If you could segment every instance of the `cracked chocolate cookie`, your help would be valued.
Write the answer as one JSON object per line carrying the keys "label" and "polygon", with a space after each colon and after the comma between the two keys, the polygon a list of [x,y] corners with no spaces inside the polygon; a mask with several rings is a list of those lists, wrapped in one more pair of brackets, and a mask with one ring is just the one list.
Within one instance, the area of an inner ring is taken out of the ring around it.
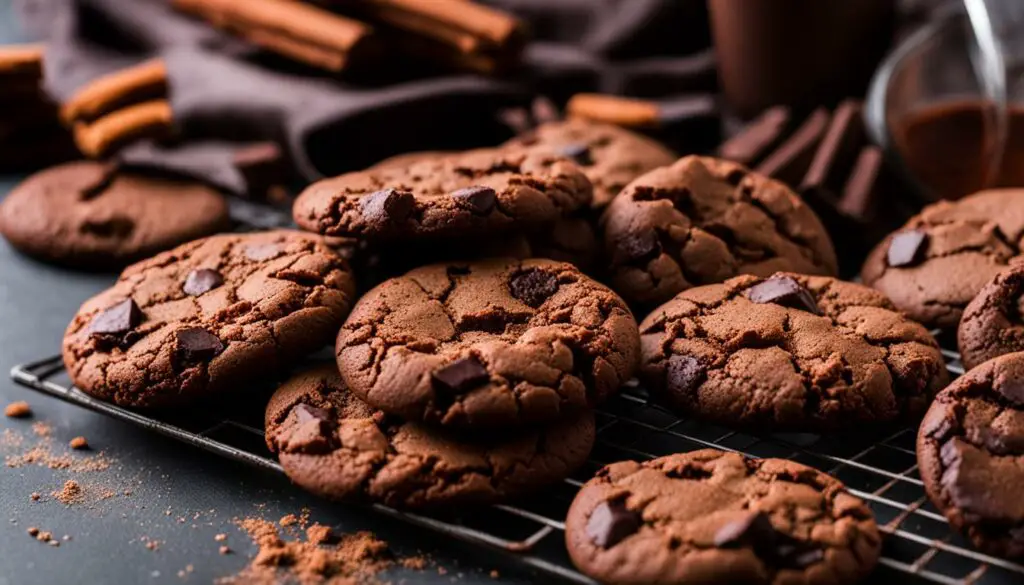
{"label": "cracked chocolate cookie", "polygon": [[485,428],[550,421],[600,402],[633,376],[640,351],[636,322],[622,300],[604,286],[588,278],[572,265],[545,260],[496,259],[478,262],[430,265],[384,282],[360,299],[338,336],[336,350],[341,374],[351,391],[372,406],[405,419],[457,427]]}
{"label": "cracked chocolate cookie", "polygon": [[593,185],[594,191],[591,207],[599,210],[605,208],[624,187],[637,177],[655,168],[670,165],[677,160],[678,156],[656,141],[614,125],[578,119],[546,123],[507,142],[505,146],[533,148],[541,148],[571,159],[581,167]]}
{"label": "cracked chocolate cookie", "polygon": [[969,371],[940,393],[930,407],[919,429],[917,437],[917,457],[920,474],[929,498],[957,529],[964,533],[978,549],[994,555],[1024,558],[1024,502],[1019,494],[1024,481],[1024,353],[1014,353],[995,358]]}
{"label": "cracked chocolate cookie", "polygon": [[334,364],[315,367],[294,376],[273,395],[266,412],[266,439],[288,476],[298,485],[320,496],[338,500],[371,500],[398,507],[415,507],[503,502],[564,479],[586,461],[595,440],[595,424],[592,412],[583,412],[545,427],[461,439],[444,430],[412,422],[402,422],[366,405],[346,389]]}
{"label": "cracked chocolate cookie", "polygon": [[962,363],[966,369],[971,369],[994,357],[1024,350],[1024,264],[1015,262],[981,289],[977,296],[967,305],[958,326],[957,337]]}
{"label": "cracked chocolate cookie", "polygon": [[119,170],[112,165],[93,162],[73,162],[47,169],[31,176],[12,190],[0,207],[0,232],[17,249],[41,260],[75,268],[92,270],[117,268],[191,240],[227,229],[230,225],[228,207],[224,197],[214,190],[194,181],[153,176]]}
{"label": "cracked chocolate cookie", "polygon": [[566,523],[566,544],[572,560],[582,572],[605,584],[790,584],[813,583],[819,585],[855,584],[870,573],[880,556],[881,538],[871,511],[865,503],[850,494],[841,482],[819,471],[791,461],[779,459],[753,459],[737,454],[708,449],[641,462],[626,461],[608,465],[583,486],[570,507]]}
{"label": "cracked chocolate cookie", "polygon": [[722,283],[689,289],[654,311],[641,323],[642,365],[639,373],[658,400],[675,410],[724,425],[758,431],[832,432],[921,416],[934,395],[948,382],[948,374],[937,343],[923,326],[901,315],[881,293],[870,288],[832,278],[779,273],[769,278],[741,276]]}
{"label": "cracked chocolate cookie", "polygon": [[294,231],[276,231],[263,233],[220,235],[194,241],[127,268],[113,286],[83,304],[67,329],[63,342],[63,357],[71,379],[83,392],[123,406],[148,408],[190,405],[217,393],[246,390],[246,384],[277,375],[305,355],[329,344],[349,312],[355,287],[346,262],[325,245],[321,237]]}
{"label": "cracked chocolate cookie", "polygon": [[838,268],[832,244],[819,219],[790,189],[781,183],[757,174],[738,164],[706,157],[688,156],[670,166],[657,169],[637,178],[616,197],[603,215],[604,242],[610,265],[611,286],[629,302],[645,307],[654,307],[689,287],[720,282],[740,274],[768,275],[780,270],[820,275],[836,275]]}
{"label": "cracked chocolate cookie", "polygon": [[302,229],[332,236],[355,236],[373,240],[405,240],[427,237],[461,237],[527,229],[552,222],[588,205],[592,197],[592,187],[583,172],[569,159],[544,153],[510,149],[483,149],[452,156],[430,157],[403,165],[392,164],[320,181],[307,188],[294,203],[293,212],[296,221]]}
{"label": "cracked chocolate cookie", "polygon": [[983,191],[954,202],[943,201],[926,207],[902,228],[885,239],[871,252],[864,264],[861,275],[864,282],[886,294],[901,311],[930,328],[955,328],[966,306],[984,286],[1009,264],[1010,260],[1020,254],[1021,240],[1024,236],[1024,189],[1000,189]]}

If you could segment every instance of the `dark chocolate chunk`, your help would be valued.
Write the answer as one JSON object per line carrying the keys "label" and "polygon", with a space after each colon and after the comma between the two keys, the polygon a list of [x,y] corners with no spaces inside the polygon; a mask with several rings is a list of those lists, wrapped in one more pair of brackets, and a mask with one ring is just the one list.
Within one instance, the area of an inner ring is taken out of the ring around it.
{"label": "dark chocolate chunk", "polygon": [[254,261],[264,261],[272,259],[280,255],[282,251],[281,246],[271,243],[266,244],[262,244],[246,246],[244,252],[247,258]]}
{"label": "dark chocolate chunk", "polygon": [[558,287],[557,277],[541,270],[534,269],[521,272],[510,279],[509,286],[512,296],[532,307],[539,307],[543,302],[557,291]]}
{"label": "dark chocolate chunk", "polygon": [[363,197],[361,201],[361,211],[363,216],[374,221],[404,221],[414,209],[415,199],[411,193],[390,188],[377,191]]}
{"label": "dark chocolate chunk", "polygon": [[1024,405],[1024,381],[1007,376],[999,383],[994,384],[995,388],[1003,397],[1012,402],[1019,405]]}
{"label": "dark chocolate chunk", "polygon": [[298,424],[288,437],[285,449],[290,452],[300,452],[310,454],[322,454],[331,451],[335,444],[334,437],[335,425],[325,420],[314,418]]}
{"label": "dark chocolate chunk", "polygon": [[142,312],[133,299],[129,298],[108,308],[93,317],[88,328],[88,333],[95,335],[119,335],[129,332],[141,322],[143,318]]}
{"label": "dark chocolate chunk", "polygon": [[652,230],[646,230],[629,236],[620,241],[619,245],[616,249],[616,253],[622,255],[622,260],[629,262],[642,262],[646,263],[655,258],[661,253],[661,245],[656,233]]}
{"label": "dark chocolate chunk", "polygon": [[473,186],[461,189],[451,193],[452,198],[461,206],[468,208],[475,213],[484,214],[489,212],[494,208],[497,197],[496,191],[492,188],[484,186]]}
{"label": "dark chocolate chunk", "polygon": [[668,360],[666,375],[666,387],[670,393],[685,396],[692,395],[703,382],[706,375],[706,370],[699,360],[689,355],[672,355]]}
{"label": "dark chocolate chunk", "polygon": [[455,393],[462,393],[488,381],[490,376],[483,364],[473,357],[467,357],[455,361],[432,372],[432,379],[443,387]]}
{"label": "dark chocolate chunk", "polygon": [[559,152],[561,155],[571,159],[578,164],[584,166],[590,166],[594,164],[590,148],[587,144],[581,143],[574,143],[562,147]]}
{"label": "dark chocolate chunk", "polygon": [[209,269],[198,269],[190,272],[187,277],[182,289],[187,294],[191,296],[199,296],[222,285],[224,280],[221,274],[215,270]]}
{"label": "dark chocolate chunk", "polygon": [[742,519],[730,522],[717,531],[714,538],[714,544],[719,547],[742,546],[751,546],[756,549],[771,547],[775,544],[777,533],[768,516],[762,512],[751,512]]}
{"label": "dark chocolate chunk", "polygon": [[299,423],[304,423],[313,420],[330,420],[330,415],[328,411],[324,409],[315,407],[303,403],[299,403],[294,409]]}
{"label": "dark chocolate chunk", "polygon": [[915,265],[921,261],[927,246],[928,234],[921,230],[910,230],[897,233],[891,238],[887,254],[887,264],[891,267],[905,267]]}
{"label": "dark chocolate chunk", "polygon": [[796,281],[792,278],[783,276],[770,278],[748,289],[745,293],[748,299],[755,303],[771,303],[805,311],[818,315],[820,313],[813,295]]}
{"label": "dark chocolate chunk", "polygon": [[588,520],[586,527],[587,534],[595,545],[604,548],[612,547],[634,533],[642,526],[643,522],[640,514],[627,508],[624,499],[620,499],[601,503],[595,507]]}
{"label": "dark chocolate chunk", "polygon": [[176,353],[184,362],[191,363],[210,360],[220,353],[224,348],[223,342],[216,336],[201,328],[187,328],[176,332],[177,345]]}

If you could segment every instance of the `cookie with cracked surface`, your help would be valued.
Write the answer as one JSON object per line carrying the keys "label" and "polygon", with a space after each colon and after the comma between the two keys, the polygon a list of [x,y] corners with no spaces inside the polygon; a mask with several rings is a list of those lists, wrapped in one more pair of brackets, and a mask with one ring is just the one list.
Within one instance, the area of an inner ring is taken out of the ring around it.
{"label": "cookie with cracked surface", "polygon": [[294,219],[302,229],[331,236],[356,236],[372,240],[407,240],[428,237],[460,237],[531,228],[552,222],[588,205],[592,197],[592,187],[580,168],[568,159],[546,153],[509,149],[482,149],[455,155],[415,159],[407,165],[391,164],[320,181],[307,188],[297,199],[293,208]]}
{"label": "cookie with cracked surface", "polygon": [[365,499],[399,507],[409,507],[502,502],[564,479],[586,461],[595,440],[595,422],[591,411],[543,427],[462,440],[443,430],[428,427],[422,423],[404,422],[369,407],[346,389],[334,363],[311,368],[292,377],[272,396],[266,412],[266,439],[288,476],[299,486],[319,495],[338,500]]}
{"label": "cookie with cracked surface", "polygon": [[546,123],[507,142],[505,146],[546,149],[557,154],[571,158],[581,167],[594,186],[594,195],[591,207],[599,210],[605,208],[624,187],[637,177],[656,168],[671,165],[679,157],[666,147],[651,139],[614,125],[579,119],[571,119]]}
{"label": "cookie with cracked surface", "polygon": [[566,522],[566,544],[574,564],[584,573],[605,584],[798,584],[855,584],[870,573],[880,556],[881,538],[869,507],[848,492],[841,482],[817,470],[783,459],[755,459],[712,449],[707,449],[640,462],[625,461],[608,465],[583,486],[570,507]]}
{"label": "cookie with cracked surface", "polygon": [[1019,255],[1024,234],[1024,189],[998,189],[983,191],[954,202],[943,201],[926,207],[903,227],[886,238],[868,255],[860,275],[865,283],[885,293],[899,309],[914,319],[932,328],[956,328],[966,306],[988,282],[1009,265],[1011,259]]}
{"label": "cookie with cracked surface", "polygon": [[1009,353],[1024,351],[1024,263],[1014,262],[981,289],[979,293],[966,307],[957,329],[957,339],[963,365],[967,369],[971,369],[990,359]]}
{"label": "cookie with cracked surface", "polygon": [[495,259],[471,263],[437,264],[420,268],[381,284],[360,299],[338,336],[336,350],[340,372],[351,391],[374,407],[406,419],[456,427],[488,428],[551,421],[600,402],[633,376],[640,353],[636,322],[622,300],[609,289],[589,278],[570,264],[538,259],[526,260]]}
{"label": "cookie with cracked surface", "polygon": [[881,293],[867,287],[831,278],[779,273],[768,278],[741,276],[722,283],[689,289],[651,313],[641,324],[642,361],[640,376],[660,401],[674,410],[733,427],[762,431],[833,432],[900,420],[917,419],[949,378],[937,343],[924,327],[900,314]]}
{"label": "cookie with cracked surface", "polygon": [[1024,503],[1019,494],[1024,481],[1024,353],[1014,353],[995,358],[967,372],[938,395],[925,416],[917,434],[917,457],[920,474],[929,498],[957,529],[966,535],[977,548],[993,555],[1024,558]]}
{"label": "cookie with cracked surface", "polygon": [[127,268],[113,286],[84,303],[68,327],[63,342],[63,358],[73,383],[89,394],[123,406],[146,408],[183,406],[278,375],[302,357],[329,344],[349,312],[355,289],[348,265],[317,236],[295,231],[275,231],[261,233],[220,235],[194,241]]}
{"label": "cookie with cracked surface", "polygon": [[14,188],[0,206],[0,232],[19,250],[41,260],[81,269],[102,269],[121,268],[132,262],[189,241],[228,229],[230,222],[227,204],[222,194],[200,183],[185,179],[175,179],[119,170],[112,165],[94,162],[72,162],[47,169],[33,175]]}
{"label": "cookie with cracked surface", "polygon": [[780,270],[820,275],[836,275],[838,268],[832,244],[819,219],[790,189],[781,183],[753,172],[739,164],[707,157],[690,156],[637,178],[615,198],[602,217],[605,250],[609,260],[611,286],[629,302],[646,307],[652,307],[669,300],[676,294],[693,286],[716,283],[741,274],[766,276]]}

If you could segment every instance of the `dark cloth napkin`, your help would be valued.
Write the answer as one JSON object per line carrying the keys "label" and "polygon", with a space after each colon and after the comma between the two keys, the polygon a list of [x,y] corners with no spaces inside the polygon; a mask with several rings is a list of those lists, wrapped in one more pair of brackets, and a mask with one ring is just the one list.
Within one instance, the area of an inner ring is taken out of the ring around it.
{"label": "dark cloth napkin", "polygon": [[523,66],[504,78],[395,68],[364,79],[330,77],[289,62],[172,9],[166,0],[16,0],[16,8],[24,23],[46,42],[46,90],[60,103],[96,77],[154,57],[162,57],[168,70],[169,99],[176,125],[173,142],[138,142],[118,153],[123,162],[192,174],[230,191],[245,191],[244,180],[232,166],[232,152],[250,143],[269,140],[280,143],[298,178],[308,180],[360,169],[389,156],[415,150],[445,150],[497,145],[513,134],[497,114],[504,109],[527,106],[537,94],[546,94],[560,103],[578,91],[596,91],[658,97],[681,92],[713,91],[715,83],[704,0],[486,0],[490,4],[527,20],[534,39],[526,48]]}

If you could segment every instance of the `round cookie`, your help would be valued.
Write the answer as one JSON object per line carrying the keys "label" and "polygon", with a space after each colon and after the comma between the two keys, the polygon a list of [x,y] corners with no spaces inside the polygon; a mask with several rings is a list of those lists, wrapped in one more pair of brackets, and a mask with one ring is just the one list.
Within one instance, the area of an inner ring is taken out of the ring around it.
{"label": "round cookie", "polygon": [[481,149],[456,155],[415,159],[407,165],[387,165],[320,181],[307,188],[294,203],[293,214],[298,225],[305,230],[333,236],[356,236],[372,240],[406,240],[427,237],[461,237],[532,228],[552,222],[588,205],[592,197],[592,187],[583,172],[570,160],[547,153],[508,149]]}
{"label": "round cookie", "polygon": [[978,294],[966,307],[958,326],[957,337],[962,363],[966,369],[971,369],[990,359],[1009,353],[1024,351],[1024,268],[1024,264],[1015,262],[982,288]]}
{"label": "round cookie", "polygon": [[830,278],[779,273],[769,278],[741,276],[716,285],[708,285],[687,290],[651,313],[640,325],[642,349],[641,378],[661,402],[680,412],[728,426],[768,432],[785,431],[828,433],[921,416],[934,395],[948,382],[948,374],[937,343],[923,326],[902,316],[882,294],[867,287]]}
{"label": "round cookie", "polygon": [[926,207],[903,227],[883,240],[869,255],[862,269],[861,277],[865,283],[885,293],[901,311],[930,328],[951,328],[957,325],[966,306],[984,285],[996,277],[1020,251],[1021,240],[1024,236],[1024,189],[999,189],[983,191],[954,202],[943,201]]}
{"label": "round cookie", "polygon": [[351,391],[372,406],[405,419],[456,427],[488,428],[551,421],[600,402],[633,376],[640,351],[636,323],[622,299],[569,264],[537,259],[529,260],[496,259],[471,263],[438,264],[420,268],[381,284],[360,299],[338,336],[336,350],[340,372]]}
{"label": "round cookie", "polygon": [[982,551],[999,556],[1024,558],[1024,501],[1020,496],[1020,489],[1024,482],[1024,353],[1014,353],[995,358],[969,371],[940,393],[930,407],[919,429],[917,440],[917,456],[920,475],[930,499],[941,512]]}
{"label": "round cookie", "polygon": [[849,493],[841,482],[813,468],[783,459],[750,459],[736,453],[708,449],[640,462],[625,461],[608,465],[582,487],[567,513],[566,544],[573,562],[582,572],[603,583],[628,584],[797,584],[836,585],[856,583],[869,574],[880,556],[881,538],[870,508]]}
{"label": "round cookie", "polygon": [[249,384],[277,375],[302,357],[329,344],[350,310],[355,287],[347,264],[317,236],[295,231],[277,231],[264,233],[220,235],[194,241],[127,268],[113,286],[84,303],[68,327],[63,342],[63,358],[72,381],[86,393],[123,406],[150,408],[189,405],[220,392],[244,390]]}
{"label": "round cookie", "polygon": [[81,269],[104,269],[117,268],[188,241],[216,233],[231,227],[226,199],[214,190],[195,181],[155,176],[120,170],[111,165],[95,162],[72,162],[37,172],[13,189],[0,206],[0,232],[16,249],[42,260]]}
{"label": "round cookie", "polygon": [[585,462],[596,438],[593,412],[587,411],[545,427],[459,440],[447,432],[418,423],[404,422],[367,406],[346,389],[333,363],[299,373],[283,385],[273,396],[266,411],[266,439],[288,476],[298,485],[318,495],[337,500],[367,499],[398,507],[416,507],[464,504],[499,503],[562,480]]}
{"label": "round cookie", "polygon": [[604,209],[624,187],[637,177],[655,168],[671,165],[679,157],[666,147],[651,139],[614,125],[578,119],[547,122],[507,142],[504,146],[536,148],[540,147],[570,158],[581,167],[594,186],[593,209]]}
{"label": "round cookie", "polygon": [[690,156],[637,178],[615,198],[602,217],[606,252],[609,259],[611,286],[628,301],[644,307],[656,306],[689,287],[720,282],[740,274],[768,275],[778,271],[790,271],[808,274],[835,275],[838,269],[836,257],[830,240],[817,216],[787,187],[779,182],[754,173],[739,164],[707,157]]}

